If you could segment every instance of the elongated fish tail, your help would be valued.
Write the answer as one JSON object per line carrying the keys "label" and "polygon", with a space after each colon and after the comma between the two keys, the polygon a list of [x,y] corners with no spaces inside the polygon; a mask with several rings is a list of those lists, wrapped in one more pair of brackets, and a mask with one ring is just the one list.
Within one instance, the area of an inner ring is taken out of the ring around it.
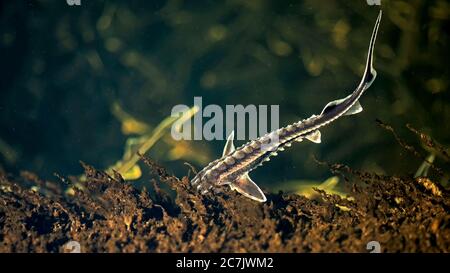
{"label": "elongated fish tail", "polygon": [[322,110],[321,115],[328,113],[334,113],[337,118],[339,114],[335,112],[338,111],[339,107],[349,105],[349,107],[343,115],[353,115],[361,112],[363,109],[361,105],[358,100],[361,96],[365,90],[369,88],[375,79],[377,74],[376,70],[373,67],[373,56],[375,43],[382,15],[382,11],[380,10],[379,14],[374,26],[371,38],[369,44],[368,54],[365,69],[361,81],[358,86],[353,93],[348,96],[344,98],[329,102]]}
{"label": "elongated fish tail", "polygon": [[360,83],[360,87],[362,87],[365,89],[369,88],[375,79],[377,74],[376,70],[373,67],[373,55],[376,39],[380,24],[382,16],[382,10],[380,10],[379,14],[374,27],[369,45],[367,59],[364,73],[362,79]]}

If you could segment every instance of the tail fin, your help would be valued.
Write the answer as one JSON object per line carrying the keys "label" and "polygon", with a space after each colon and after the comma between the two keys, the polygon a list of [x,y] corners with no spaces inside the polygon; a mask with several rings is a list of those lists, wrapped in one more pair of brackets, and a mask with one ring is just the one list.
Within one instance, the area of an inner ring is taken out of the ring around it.
{"label": "tail fin", "polygon": [[344,115],[351,115],[356,114],[362,111],[363,109],[361,105],[357,99],[359,98],[364,91],[368,89],[375,79],[377,75],[376,71],[373,67],[373,55],[375,43],[382,15],[382,10],[380,10],[379,14],[375,23],[375,24],[370,41],[369,46],[365,69],[361,81],[355,91],[344,99],[340,99],[333,101],[329,102],[322,110],[321,115],[331,111],[341,104],[356,99],[356,100]]}
{"label": "tail fin", "polygon": [[377,35],[382,16],[382,10],[380,10],[379,14],[376,21],[372,34],[371,39],[369,45],[368,54],[365,69],[360,85],[360,86],[365,85],[364,87],[365,89],[369,88],[372,83],[375,79],[377,74],[376,70],[373,67],[373,53],[375,45]]}

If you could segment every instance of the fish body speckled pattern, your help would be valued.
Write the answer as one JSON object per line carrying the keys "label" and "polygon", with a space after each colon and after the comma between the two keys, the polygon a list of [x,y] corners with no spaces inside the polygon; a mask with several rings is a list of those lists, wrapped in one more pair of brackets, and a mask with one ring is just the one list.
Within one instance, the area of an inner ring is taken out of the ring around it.
{"label": "fish body speckled pattern", "polygon": [[315,143],[321,143],[321,135],[319,128],[329,124],[342,116],[357,114],[363,110],[358,100],[367,88],[368,89],[375,79],[377,74],[373,67],[373,52],[378,31],[382,15],[381,9],[374,27],[370,41],[364,73],[360,83],[353,93],[345,98],[333,101],[327,104],[319,115],[313,115],[309,118],[297,122],[282,128],[273,131],[247,143],[236,149],[233,144],[234,132],[232,132],[228,138],[221,158],[211,162],[198,173],[191,181],[191,185],[204,194],[213,188],[228,185],[233,189],[247,197],[260,202],[264,202],[267,200],[264,194],[254,181],[247,174],[286,148],[291,146],[293,142],[298,141],[309,140]]}

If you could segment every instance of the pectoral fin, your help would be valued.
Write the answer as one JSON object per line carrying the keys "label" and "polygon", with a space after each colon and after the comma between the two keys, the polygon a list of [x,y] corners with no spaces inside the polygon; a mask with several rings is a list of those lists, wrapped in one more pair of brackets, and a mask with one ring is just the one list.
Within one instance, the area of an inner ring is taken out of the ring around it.
{"label": "pectoral fin", "polygon": [[315,143],[321,143],[321,134],[319,130],[317,130],[305,136],[305,138]]}
{"label": "pectoral fin", "polygon": [[224,148],[222,156],[228,155],[228,154],[232,153],[235,149],[234,142],[233,144],[234,134],[234,129],[230,134],[227,139],[227,141]]}
{"label": "pectoral fin", "polygon": [[230,185],[231,189],[238,191],[238,192],[247,197],[259,202],[264,202],[268,199],[266,197],[260,188],[251,179],[248,175],[248,173],[246,173],[236,180],[231,183]]}

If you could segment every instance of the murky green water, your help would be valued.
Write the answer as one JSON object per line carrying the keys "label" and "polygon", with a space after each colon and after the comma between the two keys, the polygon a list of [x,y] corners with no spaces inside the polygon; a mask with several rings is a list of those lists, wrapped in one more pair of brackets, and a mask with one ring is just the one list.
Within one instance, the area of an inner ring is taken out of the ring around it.
{"label": "murky green water", "polygon": [[[366,1],[116,1],[102,2],[81,0],[81,6],[69,6],[63,1],[12,1],[0,4],[1,23],[0,34],[0,67],[2,74],[0,89],[0,166],[10,172],[28,169],[50,179],[54,172],[65,174],[81,174],[79,159],[104,170],[122,158],[127,139],[141,136],[149,138],[153,129],[170,114],[173,106],[179,104],[192,105],[194,96],[201,96],[204,104],[231,105],[279,105],[280,127],[319,112],[328,101],[344,97],[352,91],[359,82],[364,67],[368,43],[379,7],[367,5]],[[332,175],[326,167],[318,165],[313,159],[347,164],[354,168],[392,174],[413,174],[422,162],[400,147],[390,133],[380,128],[374,120],[379,119],[393,126],[401,137],[413,144],[426,156],[428,152],[421,149],[416,137],[404,126],[408,123],[446,145],[450,142],[450,110],[448,53],[450,4],[445,0],[420,1],[382,1],[383,17],[376,45],[374,65],[378,72],[376,81],[360,100],[365,111],[357,115],[343,118],[322,130],[322,144],[299,143],[252,173],[255,181],[266,187],[292,180],[306,180],[321,181]],[[183,162],[189,162],[199,169],[220,155],[225,141],[174,141],[169,134],[164,134],[147,154],[179,175],[185,174],[187,169]],[[445,164],[437,157],[436,164]]]}

